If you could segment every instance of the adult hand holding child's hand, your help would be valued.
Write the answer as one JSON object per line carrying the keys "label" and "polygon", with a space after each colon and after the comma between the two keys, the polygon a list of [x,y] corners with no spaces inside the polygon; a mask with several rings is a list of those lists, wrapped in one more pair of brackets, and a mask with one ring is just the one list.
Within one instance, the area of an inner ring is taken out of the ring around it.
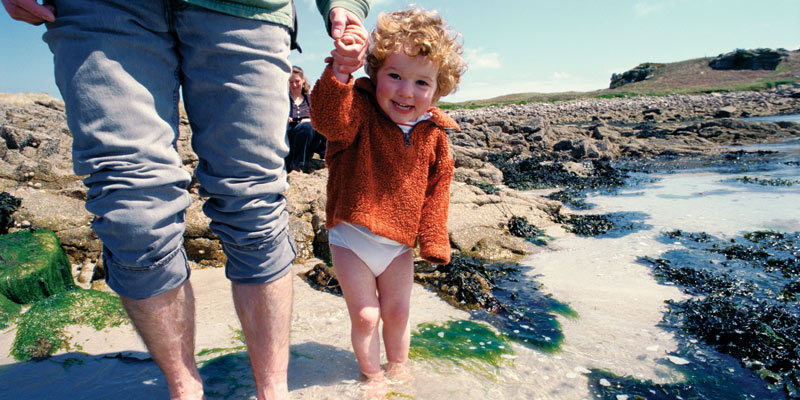
{"label": "adult hand holding child's hand", "polygon": [[346,76],[356,71],[363,66],[364,60],[368,45],[368,35],[366,31],[362,26],[356,25],[348,25],[341,36],[334,41],[335,48],[331,53],[333,60],[333,65],[334,73]]}

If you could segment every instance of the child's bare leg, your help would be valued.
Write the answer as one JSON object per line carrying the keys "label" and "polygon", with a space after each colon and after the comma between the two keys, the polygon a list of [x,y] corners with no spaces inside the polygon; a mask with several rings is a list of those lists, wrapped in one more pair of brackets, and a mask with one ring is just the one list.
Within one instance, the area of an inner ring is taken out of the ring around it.
{"label": "child's bare leg", "polygon": [[407,367],[408,355],[410,343],[410,334],[409,315],[411,290],[413,285],[413,265],[412,252],[408,251],[395,258],[386,270],[378,277],[377,282],[380,305],[380,312],[383,323],[383,336],[388,362],[387,373],[391,379],[407,380],[411,377]]}
{"label": "child's bare leg", "polygon": [[346,302],[351,322],[351,341],[361,370],[367,380],[384,379],[380,364],[380,340],[378,332],[378,326],[380,318],[380,306],[376,292],[376,280],[372,272],[355,253],[348,249],[334,245],[331,246],[334,268]]}

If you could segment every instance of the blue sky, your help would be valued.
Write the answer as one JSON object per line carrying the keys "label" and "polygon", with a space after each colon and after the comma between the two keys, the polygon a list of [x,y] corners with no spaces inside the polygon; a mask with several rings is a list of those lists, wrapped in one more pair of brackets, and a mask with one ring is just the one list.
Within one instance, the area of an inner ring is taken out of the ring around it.
{"label": "blue sky", "polygon": [[[612,73],[621,73],[643,62],[672,62],[716,55],[739,48],[783,48],[794,50],[800,46],[800,0],[549,0],[496,0],[488,1],[462,0],[424,0],[413,3],[397,0],[376,0],[365,26],[371,29],[378,13],[405,8],[412,5],[439,11],[452,28],[461,32],[469,68],[457,92],[442,99],[448,101],[483,99],[506,94],[526,92],[590,91],[607,87]],[[44,29],[11,20],[5,12],[0,12],[0,92],[46,92],[60,98],[52,76],[52,56],[41,39]],[[299,40],[304,52],[291,54],[292,62],[303,67],[313,83],[323,69],[323,60],[333,44],[324,32],[322,21],[312,0],[296,0],[300,25]]]}

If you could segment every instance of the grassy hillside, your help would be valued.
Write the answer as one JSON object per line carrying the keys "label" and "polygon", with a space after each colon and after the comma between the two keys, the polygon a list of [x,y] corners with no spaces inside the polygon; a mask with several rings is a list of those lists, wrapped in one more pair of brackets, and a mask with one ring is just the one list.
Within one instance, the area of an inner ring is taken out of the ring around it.
{"label": "grassy hillside", "polygon": [[606,89],[587,92],[537,93],[522,93],[506,95],[489,99],[452,103],[443,102],[439,104],[442,108],[467,108],[509,104],[519,104],[531,102],[550,102],[586,98],[600,98],[642,96],[662,96],[674,94],[700,94],[704,93],[757,90],[769,89],[782,84],[800,83],[800,51],[788,51],[788,57],[784,58],[775,70],[714,70],[707,65],[714,57],[702,58],[663,64],[648,80],[627,84],[614,89]]}

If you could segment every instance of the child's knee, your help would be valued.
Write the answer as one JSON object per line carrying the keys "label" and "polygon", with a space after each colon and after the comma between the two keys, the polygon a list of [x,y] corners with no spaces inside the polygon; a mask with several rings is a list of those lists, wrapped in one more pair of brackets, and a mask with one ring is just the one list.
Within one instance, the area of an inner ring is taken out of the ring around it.
{"label": "child's knee", "polygon": [[404,324],[409,318],[410,314],[409,307],[401,305],[391,305],[393,306],[383,307],[380,312],[382,314],[380,315],[384,322],[388,324]]}
{"label": "child's knee", "polygon": [[352,317],[353,328],[363,332],[371,332],[377,328],[381,315],[380,309],[376,307],[363,307]]}

